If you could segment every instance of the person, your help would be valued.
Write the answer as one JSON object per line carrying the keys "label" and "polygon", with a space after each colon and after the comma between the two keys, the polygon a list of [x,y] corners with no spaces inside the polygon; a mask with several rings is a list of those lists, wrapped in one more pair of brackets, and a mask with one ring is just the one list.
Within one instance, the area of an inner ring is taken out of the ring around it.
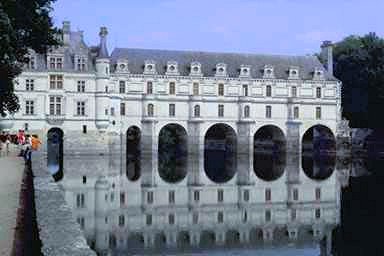
{"label": "person", "polygon": [[24,157],[25,161],[28,161],[29,159],[31,147],[31,137],[30,135],[26,135],[26,140],[24,146]]}
{"label": "person", "polygon": [[25,139],[25,135],[23,130],[19,130],[19,131],[17,135],[17,139],[20,150],[19,156],[23,156],[24,149]]}
{"label": "person", "polygon": [[6,155],[8,156],[10,152],[10,148],[11,138],[9,134],[7,134],[6,137],[6,143],[5,141],[6,147]]}
{"label": "person", "polygon": [[32,135],[31,138],[31,146],[32,150],[38,150],[40,145],[41,145],[41,142],[36,135]]}

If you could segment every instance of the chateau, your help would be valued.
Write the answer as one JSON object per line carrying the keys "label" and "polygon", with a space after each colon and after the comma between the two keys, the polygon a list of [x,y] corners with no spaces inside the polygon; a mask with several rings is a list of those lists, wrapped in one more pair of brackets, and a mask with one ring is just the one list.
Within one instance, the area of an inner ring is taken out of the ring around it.
{"label": "chateau", "polygon": [[[83,33],[71,31],[69,22],[64,22],[62,30],[63,45],[52,49],[44,56],[30,52],[30,62],[17,80],[15,91],[19,97],[21,108],[14,116],[0,120],[0,128],[12,131],[23,129],[30,133],[39,135],[45,141],[39,168],[46,168],[50,152],[47,141],[50,131],[59,132],[63,140],[61,149],[64,154],[64,177],[70,168],[78,172],[68,185],[80,191],[82,173],[96,170],[72,159],[89,154],[108,156],[113,163],[98,171],[105,176],[112,169],[122,176],[113,182],[121,184],[115,188],[104,176],[85,185],[97,191],[122,193],[130,198],[124,207],[145,212],[147,217],[154,208],[174,209],[172,223],[187,225],[194,217],[187,212],[179,219],[178,211],[185,208],[219,215],[222,223],[224,209],[221,202],[234,208],[233,215],[240,220],[245,211],[248,217],[265,232],[263,236],[269,239],[276,225],[289,225],[290,235],[296,238],[300,220],[313,226],[314,234],[320,236],[327,225],[338,223],[339,187],[334,160],[321,161],[321,166],[305,160],[305,151],[313,150],[312,139],[323,136],[333,144],[327,149],[333,151],[338,137],[345,132],[341,128],[340,93],[341,83],[332,74],[332,43],[326,40],[322,46],[322,57],[327,61],[326,69],[315,56],[291,56],[116,48],[109,54],[107,48],[107,28],[100,28],[100,44],[95,47],[86,46],[83,39]],[[105,216],[96,212],[101,223]],[[75,200],[80,195],[66,195]],[[104,232],[102,239],[95,244],[104,244]],[[169,208],[170,202],[180,208]],[[162,224],[160,217],[152,222]],[[80,163],[75,167],[69,167],[73,162]],[[311,167],[309,171],[304,168],[309,162]],[[155,232],[149,227],[148,236]],[[215,238],[224,239],[220,232]],[[152,244],[151,236],[145,243]],[[162,139],[163,135],[174,140]],[[94,199],[102,205],[100,198]]]}

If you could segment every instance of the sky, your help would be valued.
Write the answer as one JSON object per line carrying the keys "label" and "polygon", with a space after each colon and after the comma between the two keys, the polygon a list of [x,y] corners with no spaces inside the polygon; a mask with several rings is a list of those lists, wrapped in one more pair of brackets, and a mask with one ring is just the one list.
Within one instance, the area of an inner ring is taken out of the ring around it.
{"label": "sky", "polygon": [[83,30],[85,41],[88,45],[97,45],[99,41],[98,33],[100,26],[106,26],[109,32],[108,39],[108,47],[111,51],[114,47],[180,50],[191,50],[221,52],[252,53],[294,55],[301,55],[312,54],[320,51],[321,42],[325,40],[336,42],[351,34],[362,35],[375,31],[379,36],[384,37],[384,0],[205,0],[57,0],[53,6],[54,10],[52,14],[55,26],[61,27],[64,20],[70,21],[72,30]]}

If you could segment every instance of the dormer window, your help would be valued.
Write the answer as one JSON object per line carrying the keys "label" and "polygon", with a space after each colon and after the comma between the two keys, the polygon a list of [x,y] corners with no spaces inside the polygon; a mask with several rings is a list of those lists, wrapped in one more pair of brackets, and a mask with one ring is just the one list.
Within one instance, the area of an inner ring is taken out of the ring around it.
{"label": "dormer window", "polygon": [[315,68],[313,75],[313,79],[315,80],[319,80],[324,79],[324,73],[322,69],[320,68]]}
{"label": "dormer window", "polygon": [[248,65],[241,65],[240,70],[240,77],[249,77],[250,75],[250,66]]}
{"label": "dormer window", "polygon": [[299,68],[297,67],[290,67],[288,73],[289,71],[288,79],[298,79],[299,77]]}
{"label": "dormer window", "polygon": [[63,68],[63,56],[50,56],[48,57],[49,69],[52,69],[59,70]]}
{"label": "dormer window", "polygon": [[202,75],[201,68],[201,64],[198,62],[192,62],[191,65],[191,70],[190,75],[195,76],[200,76]]}
{"label": "dormer window", "polygon": [[127,73],[129,72],[128,69],[128,60],[124,59],[119,59],[116,64],[117,65],[116,67],[116,71],[119,72],[123,72]]}
{"label": "dormer window", "polygon": [[78,56],[74,59],[76,59],[76,70],[79,71],[86,71],[87,69],[87,64],[86,66],[87,61],[86,57],[82,56]]}
{"label": "dormer window", "polygon": [[167,69],[166,74],[169,75],[178,75],[178,66],[176,61],[168,61],[167,64]]}
{"label": "dormer window", "polygon": [[227,74],[227,65],[223,63],[220,63],[216,65],[216,72],[215,76],[226,76]]}
{"label": "dormer window", "polygon": [[265,65],[264,68],[264,73],[263,78],[274,78],[274,70],[273,66],[269,65]]}
{"label": "dormer window", "polygon": [[156,68],[155,64],[156,65],[155,61],[151,60],[147,60],[146,62],[145,60],[144,70],[144,74],[155,74],[156,72]]}
{"label": "dormer window", "polygon": [[30,69],[36,69],[36,57],[35,55],[31,55],[27,58],[29,59],[28,61],[27,68]]}

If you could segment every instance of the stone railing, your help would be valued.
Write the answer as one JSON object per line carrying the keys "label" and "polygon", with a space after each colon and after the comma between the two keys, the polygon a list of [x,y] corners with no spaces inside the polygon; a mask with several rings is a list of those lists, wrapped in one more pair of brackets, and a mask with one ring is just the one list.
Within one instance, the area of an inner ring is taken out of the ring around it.
{"label": "stone railing", "polygon": [[39,237],[42,244],[41,251],[43,255],[51,255],[74,256],[78,255],[85,256],[96,256],[96,253],[90,249],[82,232],[79,225],[76,222],[72,214],[71,208],[66,203],[63,192],[59,186],[53,179],[46,167],[46,155],[40,152],[32,152],[32,168],[34,176],[35,201],[36,209],[36,219],[39,231]]}

